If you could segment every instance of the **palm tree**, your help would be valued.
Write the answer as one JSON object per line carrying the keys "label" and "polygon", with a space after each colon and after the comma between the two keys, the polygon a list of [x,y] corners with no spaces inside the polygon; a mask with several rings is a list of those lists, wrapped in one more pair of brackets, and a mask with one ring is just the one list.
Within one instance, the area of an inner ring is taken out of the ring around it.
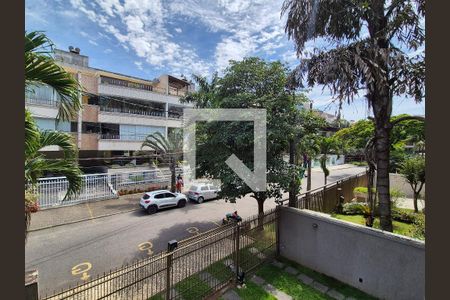
{"label": "palm tree", "polygon": [[158,153],[169,158],[169,166],[171,173],[171,191],[175,192],[176,165],[177,161],[182,155],[182,144],[183,140],[182,136],[181,131],[175,130],[166,138],[162,133],[158,132],[148,135],[141,146],[141,150],[145,147],[149,147]]}
{"label": "palm tree", "polygon": [[335,140],[331,137],[324,137],[319,140],[320,153],[321,155],[320,160],[320,164],[322,169],[324,173],[324,185],[328,184],[327,183],[327,178],[329,175],[329,170],[326,165],[326,160],[327,162],[328,155],[337,150],[337,145]]}
{"label": "palm tree", "polygon": [[[66,177],[69,183],[67,192],[65,196],[64,200],[73,195],[81,188],[82,181],[80,176],[81,172],[77,165],[77,149],[70,134],[56,131],[41,131],[37,128],[36,124],[29,111],[25,110],[25,182],[26,186],[25,199],[26,206],[25,213],[25,224],[26,222],[25,238],[26,240],[28,226],[30,221],[30,212],[29,207],[35,200],[35,195],[32,190],[36,185],[39,178],[46,172],[56,173]],[[52,160],[46,158],[39,150],[47,146],[52,146],[54,145],[59,146],[62,150],[64,158]]]}
{"label": "palm tree", "polygon": [[81,103],[79,99],[79,92],[82,88],[77,81],[67,72],[62,68],[56,64],[52,56],[53,52],[53,44],[44,33],[35,31],[28,33],[25,32],[25,85],[26,91],[33,92],[33,87],[46,86],[52,87],[59,99],[59,109],[57,119],[68,121],[76,116],[81,107]]}
{"label": "palm tree", "polygon": [[[299,87],[321,85],[330,89],[331,93],[340,103],[345,102],[351,103],[363,91],[374,116],[377,177],[376,182],[379,202],[380,224],[381,229],[392,232],[391,203],[389,190],[390,133],[395,124],[391,120],[393,96],[408,96],[421,103],[425,97],[425,52],[417,50],[425,45],[425,30],[423,21],[425,16],[425,0],[391,1],[382,0],[360,1],[335,0],[337,1],[285,0],[282,7],[282,15],[287,16],[285,30],[289,38],[294,40],[298,56],[305,53],[305,46],[310,41],[324,38],[331,47],[327,49],[314,49],[306,58],[302,58],[300,63],[295,69],[292,76]],[[420,54],[412,56],[407,53],[414,51]]]}
{"label": "palm tree", "polygon": [[[77,192],[81,186],[81,172],[77,165],[77,149],[69,134],[53,131],[40,131],[30,113],[27,109],[25,115],[25,183],[27,187],[25,193],[25,240],[26,240],[30,217],[29,205],[35,202],[36,196],[33,191],[39,177],[46,172],[57,173],[67,178],[69,185],[64,200]],[[25,90],[32,93],[35,87],[46,86],[53,88],[59,99],[59,109],[57,119],[69,120],[75,117],[81,105],[78,95],[81,86],[72,76],[56,64],[52,57],[53,51],[53,43],[41,32],[25,33]],[[61,148],[64,156],[64,160],[47,160],[39,150],[49,145],[55,145]]]}

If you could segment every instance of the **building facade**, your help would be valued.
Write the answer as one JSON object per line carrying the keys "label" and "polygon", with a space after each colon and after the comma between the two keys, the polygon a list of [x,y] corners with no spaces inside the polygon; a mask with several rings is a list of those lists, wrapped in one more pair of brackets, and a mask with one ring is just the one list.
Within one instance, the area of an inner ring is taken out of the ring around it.
{"label": "building facade", "polygon": [[[56,120],[59,99],[52,89],[48,87],[37,87],[32,91],[26,93],[26,106],[31,112],[37,123],[38,127],[44,130],[57,130],[71,133],[78,147],[80,160],[84,158],[104,158],[122,156],[132,156],[135,151],[140,150],[141,145],[146,136],[155,132],[160,132],[166,136],[172,130],[182,127],[182,120],[183,108],[191,105],[180,103],[179,98],[195,88],[186,80],[169,75],[163,75],[153,80],[147,80],[94,68],[89,66],[89,57],[80,54],[78,49],[69,51],[55,50],[55,59],[57,63],[76,78],[84,90],[80,91],[82,107],[76,119],[64,122]],[[42,150],[50,157],[57,157],[61,155],[59,147],[47,147]]]}

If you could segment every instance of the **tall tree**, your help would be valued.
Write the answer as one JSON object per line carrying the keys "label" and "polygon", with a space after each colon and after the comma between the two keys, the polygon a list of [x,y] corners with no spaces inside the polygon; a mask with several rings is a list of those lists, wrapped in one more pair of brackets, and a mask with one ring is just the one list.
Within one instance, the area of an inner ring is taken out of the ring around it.
{"label": "tall tree", "polygon": [[169,160],[169,168],[171,172],[171,191],[175,193],[176,175],[176,166],[177,162],[182,156],[182,149],[183,137],[181,131],[172,131],[167,138],[160,132],[156,132],[147,136],[141,145],[141,149],[147,147],[168,158]]}
{"label": "tall tree", "polygon": [[417,202],[421,191],[425,182],[425,159],[420,156],[410,158],[406,159],[401,165],[400,172],[412,188],[414,197],[413,196],[414,209],[417,214],[418,210],[418,206]]}
{"label": "tall tree", "polygon": [[287,68],[279,62],[267,62],[258,58],[250,57],[238,62],[231,61],[223,76],[218,79],[213,92],[204,88],[184,99],[201,108],[260,108],[267,110],[267,192],[253,192],[225,163],[226,159],[233,153],[249,168],[253,170],[253,122],[197,122],[197,152],[196,156],[197,168],[196,175],[208,177],[221,180],[221,196],[228,200],[233,201],[250,193],[258,201],[258,213],[262,215],[265,200],[272,197],[281,198],[283,192],[287,191],[291,177],[300,175],[291,173],[297,171],[282,159],[288,148],[291,112],[295,110],[298,98],[292,96],[286,88]]}
{"label": "tall tree", "polygon": [[379,197],[380,225],[383,230],[392,231],[391,208],[389,189],[389,167],[390,141],[392,101],[394,95],[407,95],[413,97],[418,102],[424,99],[425,66],[423,53],[411,57],[404,51],[416,51],[424,44],[425,34],[422,21],[425,13],[425,0],[394,1],[376,0],[335,0],[315,1],[305,0],[285,0],[282,9],[282,14],[287,14],[286,29],[288,36],[294,40],[298,54],[302,53],[308,40],[323,38],[337,46],[330,50],[316,50],[308,59],[304,59],[296,69],[294,73],[298,83],[302,86],[305,73],[308,86],[319,84],[329,87],[339,100],[351,102],[358,91],[365,90],[368,102],[372,109],[375,125],[375,139],[377,171],[377,192]]}
{"label": "tall tree", "polygon": [[[25,241],[31,217],[29,208],[37,198],[33,191],[39,177],[48,172],[59,174],[66,177],[68,181],[68,189],[64,199],[76,193],[81,187],[81,172],[77,164],[77,148],[69,134],[53,131],[40,131],[36,125],[29,111],[25,109],[25,183],[26,187],[25,194]],[[81,86],[72,76],[56,64],[52,57],[53,51],[53,43],[41,32],[25,33],[25,91],[32,93],[37,86],[50,86],[59,97],[59,110],[57,119],[69,120],[76,116],[81,106],[78,95]],[[64,160],[47,160],[40,151],[44,146],[58,145],[62,150],[64,156]]]}
{"label": "tall tree", "polygon": [[320,159],[319,157],[321,169],[324,173],[324,185],[328,184],[327,183],[327,178],[329,175],[329,169],[328,169],[326,164],[328,159],[328,155],[329,155],[337,151],[338,147],[336,141],[333,137],[322,137],[319,141],[320,155]]}

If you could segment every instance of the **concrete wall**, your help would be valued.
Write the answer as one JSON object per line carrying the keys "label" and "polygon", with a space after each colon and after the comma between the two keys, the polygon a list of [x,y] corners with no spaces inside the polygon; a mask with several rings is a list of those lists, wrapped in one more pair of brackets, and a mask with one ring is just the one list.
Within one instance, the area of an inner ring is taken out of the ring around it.
{"label": "concrete wall", "polygon": [[[390,188],[399,190],[405,194],[406,198],[413,198],[413,191],[410,185],[409,185],[401,174],[390,173]],[[425,195],[425,183],[420,193],[421,194],[421,198],[424,199]]]}
{"label": "concrete wall", "polygon": [[425,243],[420,241],[338,220],[321,213],[286,207],[282,207],[280,221],[280,252],[282,256],[355,287],[378,298],[387,299],[405,300],[424,299],[425,295]]}

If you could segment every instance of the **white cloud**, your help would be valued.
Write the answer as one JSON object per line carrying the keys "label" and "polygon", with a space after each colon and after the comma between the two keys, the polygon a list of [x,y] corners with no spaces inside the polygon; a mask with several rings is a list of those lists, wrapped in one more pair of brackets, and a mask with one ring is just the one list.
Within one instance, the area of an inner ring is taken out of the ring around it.
{"label": "white cloud", "polygon": [[84,37],[88,37],[89,35],[85,32],[84,31],[80,31],[80,35]]}
{"label": "white cloud", "polygon": [[162,5],[160,1],[148,0],[144,1],[128,0],[121,2],[117,0],[98,0],[95,2],[100,9],[94,10],[92,3],[82,0],[71,0],[71,5],[83,12],[92,21],[96,23],[106,31],[117,39],[123,48],[133,50],[137,56],[143,59],[148,63],[154,66],[165,66],[173,72],[189,74],[193,72],[200,72],[204,75],[208,75],[211,64],[202,60],[191,46],[187,45],[180,46],[177,42],[172,40],[172,36],[165,27],[167,12]]}
{"label": "white cloud", "polygon": [[134,63],[137,67],[139,70],[143,70],[142,63],[142,62],[135,61]]}
{"label": "white cloud", "polygon": [[98,43],[92,40],[88,40],[89,43],[95,46],[98,46]]}
{"label": "white cloud", "polygon": [[108,48],[104,50],[103,53],[108,54],[114,52],[110,49]]}
{"label": "white cloud", "polygon": [[174,29],[177,33],[181,33],[182,31],[182,29],[180,28],[176,28]]}

